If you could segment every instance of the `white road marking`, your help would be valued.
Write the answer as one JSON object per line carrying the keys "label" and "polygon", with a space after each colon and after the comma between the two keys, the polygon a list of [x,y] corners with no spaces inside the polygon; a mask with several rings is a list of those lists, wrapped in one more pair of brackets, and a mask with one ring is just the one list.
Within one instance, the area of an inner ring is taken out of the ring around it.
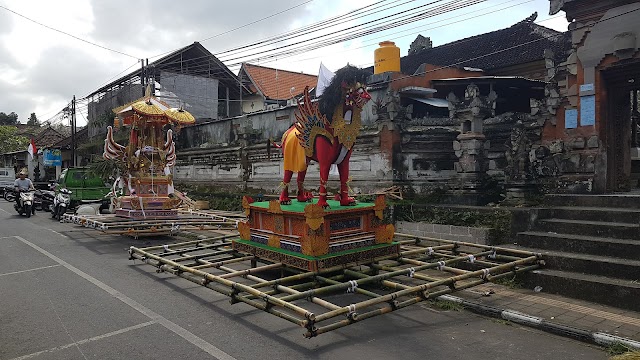
{"label": "white road marking", "polygon": [[63,237],[68,238],[67,236],[63,234],[52,229],[47,229],[50,231]]}
{"label": "white road marking", "polygon": [[175,323],[154,312],[146,307],[97,279],[75,267],[38,246],[19,236],[14,237],[18,239],[81,277],[90,282],[149,318],[153,321],[158,323],[214,357],[220,360],[235,360],[235,358],[213,345]]}
{"label": "white road marking", "polygon": [[1,208],[0,207],[0,211],[5,212],[3,213],[11,214],[9,212]]}
{"label": "white road marking", "polygon": [[147,322],[125,328],[90,338],[77,341],[77,342],[59,346],[30,354],[24,355],[10,360],[24,360],[32,358],[46,353],[50,353],[79,345],[85,344],[94,341],[100,340],[141,328],[151,325],[156,323],[153,321],[149,321]]}
{"label": "white road marking", "polygon": [[0,274],[0,277],[3,276],[18,274],[28,272],[40,270],[50,268],[62,266],[59,264],[56,265],[53,265],[36,268],[13,272],[5,273]]}

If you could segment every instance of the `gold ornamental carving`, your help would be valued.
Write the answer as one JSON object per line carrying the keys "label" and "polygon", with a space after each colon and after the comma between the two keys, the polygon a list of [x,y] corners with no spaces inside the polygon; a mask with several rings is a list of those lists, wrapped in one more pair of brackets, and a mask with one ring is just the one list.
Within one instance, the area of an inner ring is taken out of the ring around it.
{"label": "gold ornamental carving", "polygon": [[250,240],[250,227],[248,223],[246,222],[239,222],[238,225],[238,229],[240,236],[241,239],[244,240]]}
{"label": "gold ornamental carving", "polygon": [[305,206],[304,210],[306,222],[312,230],[318,230],[324,222],[324,218],[325,212],[323,207],[319,205],[315,204],[310,204]]}

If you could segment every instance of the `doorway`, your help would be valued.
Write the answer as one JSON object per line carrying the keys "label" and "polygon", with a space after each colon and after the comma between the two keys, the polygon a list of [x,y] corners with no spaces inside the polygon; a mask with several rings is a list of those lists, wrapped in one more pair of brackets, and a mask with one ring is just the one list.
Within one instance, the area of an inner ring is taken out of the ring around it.
{"label": "doorway", "polygon": [[640,123],[639,103],[640,99],[640,63],[636,63],[630,66],[618,66],[604,72],[607,86],[606,136],[607,152],[607,190],[611,192],[624,191],[629,191],[638,187],[640,179],[640,133],[639,129]]}

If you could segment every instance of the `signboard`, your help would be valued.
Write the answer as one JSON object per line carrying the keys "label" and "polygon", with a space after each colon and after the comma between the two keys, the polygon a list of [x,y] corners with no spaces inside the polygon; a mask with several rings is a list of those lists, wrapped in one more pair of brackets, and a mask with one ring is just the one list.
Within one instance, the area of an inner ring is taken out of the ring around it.
{"label": "signboard", "polygon": [[43,162],[45,166],[62,166],[62,157],[61,150],[57,149],[45,149],[43,152]]}
{"label": "signboard", "polygon": [[577,119],[578,113],[577,109],[566,109],[565,112],[565,128],[569,129],[570,128],[576,128],[577,126]]}
{"label": "signboard", "polygon": [[589,96],[582,96],[580,99],[580,126],[590,126],[595,125],[595,98],[594,94]]}
{"label": "signboard", "polygon": [[590,83],[586,84],[580,85],[580,89],[579,87],[581,93],[585,92],[594,91],[594,85],[593,83]]}

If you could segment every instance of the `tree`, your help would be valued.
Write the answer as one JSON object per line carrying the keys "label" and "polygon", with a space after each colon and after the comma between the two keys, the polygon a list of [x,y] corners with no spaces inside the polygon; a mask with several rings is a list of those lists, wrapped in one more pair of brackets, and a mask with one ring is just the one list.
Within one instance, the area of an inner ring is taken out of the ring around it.
{"label": "tree", "polygon": [[31,113],[31,114],[27,122],[27,125],[38,126],[40,126],[40,122],[37,118],[35,113]]}
{"label": "tree", "polygon": [[0,112],[0,125],[14,125],[18,123],[18,115],[14,112],[9,113],[11,114],[7,114],[3,112]]}
{"label": "tree", "polygon": [[10,152],[22,150],[26,150],[30,142],[30,141],[27,137],[15,135],[18,131],[16,127],[12,126],[0,125],[0,154]]}

